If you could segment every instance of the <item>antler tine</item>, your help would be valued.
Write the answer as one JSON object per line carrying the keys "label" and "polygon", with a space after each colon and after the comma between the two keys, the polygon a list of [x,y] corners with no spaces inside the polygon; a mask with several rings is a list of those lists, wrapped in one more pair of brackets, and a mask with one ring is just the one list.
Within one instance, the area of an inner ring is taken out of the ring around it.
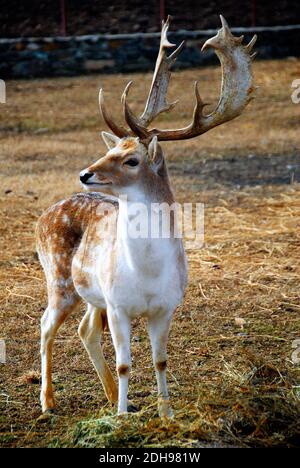
{"label": "antler tine", "polygon": [[122,126],[116,124],[110,116],[104,103],[104,93],[102,87],[99,92],[99,105],[100,111],[104,120],[108,126],[113,132],[115,135],[121,138],[125,137],[129,135],[129,132]]}
{"label": "antler tine", "polygon": [[199,125],[200,122],[203,115],[203,108],[209,103],[204,103],[200,95],[198,88],[198,82],[196,81],[194,86],[194,90],[195,94],[196,102],[193,113],[193,125]]}
{"label": "antler tine", "polygon": [[147,139],[148,135],[148,131],[147,128],[142,125],[141,125],[139,120],[133,113],[129,107],[127,102],[127,98],[130,87],[132,83],[134,82],[130,81],[125,88],[121,98],[121,101],[123,105],[123,110],[125,119],[133,133],[143,139]]}
{"label": "antler tine", "polygon": [[257,35],[254,35],[252,39],[250,41],[245,47],[249,53],[250,52],[251,52],[257,40]]}
{"label": "antler tine", "polygon": [[226,20],[223,16],[224,15],[220,15],[221,25],[222,23],[222,28],[221,30],[223,31],[224,35],[228,36],[233,37],[232,33],[231,32],[228,24]]}
{"label": "antler tine", "polygon": [[176,48],[169,57],[166,53],[167,49],[175,47],[175,44],[170,43],[167,37],[167,33],[170,25],[170,16],[168,16],[167,21],[162,23],[160,46],[152,82],[144,110],[140,118],[141,124],[147,127],[160,113],[171,110],[176,105],[177,101],[168,104],[166,98],[169,82],[171,74],[170,69],[176,60],[184,45],[184,41]]}
{"label": "antler tine", "polygon": [[202,49],[203,50],[209,47],[214,49],[221,63],[222,71],[222,79],[221,94],[219,102],[215,110],[210,115],[203,115],[203,108],[205,105],[201,99],[196,83],[195,90],[196,104],[194,110],[192,122],[186,127],[179,129],[163,130],[155,129],[147,130],[146,125],[142,124],[141,120],[137,119],[130,110],[126,101],[127,93],[124,97],[123,104],[127,122],[135,134],[144,138],[156,135],[160,141],[176,140],[180,140],[192,138],[204,133],[212,128],[231,120],[240,115],[245,107],[253,97],[254,92],[256,88],[253,84],[253,79],[251,65],[251,61],[255,55],[250,53],[256,40],[256,36],[245,46],[241,44],[243,38],[233,36],[225,19],[221,16],[222,27],[216,36],[206,41]]}
{"label": "antler tine", "polygon": [[[220,16],[222,27],[220,31],[221,34],[223,34],[225,40],[229,42],[231,41],[236,44],[241,44],[244,38],[244,35],[243,35],[239,37],[235,37],[231,32],[228,24],[225,18],[221,15]],[[204,47],[203,45],[202,49],[202,51]]]}

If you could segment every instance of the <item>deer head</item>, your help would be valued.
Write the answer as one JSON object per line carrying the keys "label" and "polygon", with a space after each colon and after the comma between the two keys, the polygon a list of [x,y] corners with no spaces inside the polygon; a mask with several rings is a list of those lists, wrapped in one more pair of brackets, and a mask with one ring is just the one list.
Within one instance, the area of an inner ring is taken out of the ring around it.
{"label": "deer head", "polygon": [[143,192],[148,191],[152,187],[157,186],[157,181],[166,182],[167,177],[167,173],[162,151],[155,136],[148,142],[142,141],[137,137],[132,137],[120,138],[115,135],[106,132],[102,132],[102,137],[108,149],[106,155],[80,173],[80,180],[86,189],[94,191],[99,191],[116,196],[123,194],[128,194],[132,190]]}
{"label": "deer head", "polygon": [[158,181],[167,177],[163,154],[157,141],[184,140],[196,137],[221,124],[231,120],[240,115],[245,107],[253,97],[256,88],[253,84],[251,61],[254,56],[251,52],[256,40],[255,35],[248,45],[242,45],[243,36],[234,38],[225,19],[221,16],[222,27],[214,37],[206,41],[201,50],[209,48],[214,49],[220,61],[222,69],[222,79],[220,99],[214,111],[209,114],[204,114],[203,110],[206,104],[202,100],[199,93],[197,82],[195,82],[195,105],[191,123],[184,128],[174,129],[167,129],[149,128],[150,123],[161,113],[169,111],[176,105],[177,101],[169,104],[166,97],[171,74],[170,69],[176,60],[184,44],[183,42],[168,57],[167,50],[176,46],[168,41],[167,34],[170,22],[170,16],[162,25],[160,47],[152,82],[145,108],[140,117],[135,116],[128,103],[128,94],[132,81],[127,85],[121,99],[125,120],[129,128],[117,125],[105,107],[103,89],[99,94],[99,105],[103,118],[113,134],[103,132],[102,136],[109,150],[105,156],[81,173],[80,179],[85,188],[118,195],[131,186],[146,182],[150,178],[153,182]]}

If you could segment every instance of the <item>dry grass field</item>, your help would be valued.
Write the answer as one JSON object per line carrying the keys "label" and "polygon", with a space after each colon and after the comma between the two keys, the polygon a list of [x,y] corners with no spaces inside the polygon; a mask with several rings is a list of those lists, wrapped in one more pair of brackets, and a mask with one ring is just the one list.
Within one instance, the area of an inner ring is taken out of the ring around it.
{"label": "dry grass field", "polygon": [[[178,202],[205,202],[205,244],[202,249],[189,251],[189,284],[183,304],[176,311],[169,343],[169,382],[175,413],[174,421],[164,425],[157,419],[154,377],[148,340],[143,322],[134,322],[132,343],[133,369],[130,384],[130,398],[141,411],[126,418],[117,418],[107,403],[101,386],[77,335],[81,312],[71,317],[59,332],[54,351],[54,379],[57,401],[57,414],[51,418],[40,418],[39,393],[39,321],[47,302],[44,277],[35,253],[34,232],[36,220],[47,206],[79,190],[78,172],[106,151],[98,133],[105,128],[98,113],[97,95],[100,85],[104,86],[109,107],[121,118],[119,98],[126,83],[133,78],[135,83],[129,98],[136,109],[141,110],[151,75],[113,75],[7,82],[7,105],[1,105],[0,124],[0,288],[0,338],[5,339],[7,350],[7,364],[0,364],[0,447],[74,446],[79,447],[148,446],[300,446],[299,364],[292,363],[292,341],[300,337],[300,263],[300,105],[293,104],[290,97],[292,80],[300,77],[300,60],[289,59],[280,61],[257,61],[253,66],[260,91],[241,117],[192,141],[163,144]],[[192,114],[193,80],[198,79],[205,100],[215,104],[219,93],[220,71],[216,66],[173,73],[169,98],[179,98],[180,102],[172,113],[159,118],[161,126],[179,126],[188,122]],[[114,354],[109,334],[105,335],[104,352],[114,369]]]}

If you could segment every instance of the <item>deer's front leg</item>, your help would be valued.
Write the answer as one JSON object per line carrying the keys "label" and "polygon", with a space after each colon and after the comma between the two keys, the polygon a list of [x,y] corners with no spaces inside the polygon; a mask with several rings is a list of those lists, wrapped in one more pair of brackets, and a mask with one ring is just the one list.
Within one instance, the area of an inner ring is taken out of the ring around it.
{"label": "deer's front leg", "polygon": [[116,354],[116,365],[117,369],[119,386],[118,391],[118,414],[127,413],[127,405],[128,383],[131,366],[130,340],[131,324],[129,319],[122,310],[108,310],[107,313],[109,326],[111,333]]}
{"label": "deer's front leg", "polygon": [[162,418],[168,418],[174,416],[170,405],[169,398],[166,375],[167,365],[167,344],[170,324],[172,316],[170,315],[161,315],[159,316],[151,317],[148,321],[148,331],[151,343],[153,359],[158,387],[158,403],[159,413]]}

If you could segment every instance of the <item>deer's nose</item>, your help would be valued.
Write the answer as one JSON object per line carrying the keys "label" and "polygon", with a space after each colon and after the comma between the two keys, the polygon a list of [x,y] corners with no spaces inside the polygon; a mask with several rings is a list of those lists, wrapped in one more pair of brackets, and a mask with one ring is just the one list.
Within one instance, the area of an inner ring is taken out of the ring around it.
{"label": "deer's nose", "polygon": [[83,172],[81,173],[80,174],[80,180],[82,183],[86,183],[94,174],[89,172]]}

